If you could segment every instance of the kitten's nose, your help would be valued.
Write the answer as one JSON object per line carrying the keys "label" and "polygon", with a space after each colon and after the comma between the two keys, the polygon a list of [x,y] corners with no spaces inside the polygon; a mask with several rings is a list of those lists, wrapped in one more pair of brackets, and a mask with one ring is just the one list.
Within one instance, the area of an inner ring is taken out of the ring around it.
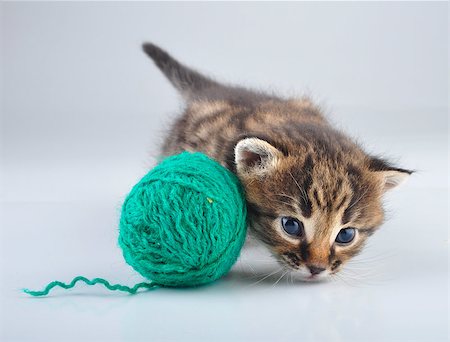
{"label": "kitten's nose", "polygon": [[313,265],[308,265],[310,266],[307,266],[312,276],[313,275],[317,275],[324,271],[326,269],[322,267],[318,267]]}

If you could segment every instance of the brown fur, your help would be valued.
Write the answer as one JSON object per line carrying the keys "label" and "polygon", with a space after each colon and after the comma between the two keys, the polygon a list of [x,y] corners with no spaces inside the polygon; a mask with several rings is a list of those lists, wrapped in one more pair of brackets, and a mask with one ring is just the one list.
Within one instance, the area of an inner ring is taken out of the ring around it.
{"label": "brown fur", "polygon": [[[185,150],[204,152],[237,174],[245,188],[250,218],[250,230],[271,249],[281,262],[294,269],[304,265],[311,265],[337,272],[344,263],[360,251],[366,239],[383,222],[382,196],[385,190],[400,181],[400,177],[411,172],[394,167],[382,160],[369,156],[351,139],[330,126],[318,107],[308,99],[285,99],[240,88],[224,86],[180,64],[159,48],[150,43],[143,47],[148,54],[186,98],[186,109],[173,126],[163,147],[163,155],[172,155]],[[299,238],[290,236],[281,229],[280,218],[285,216],[293,217],[304,223],[307,235]],[[354,241],[347,246],[338,245],[334,240],[339,230],[346,227],[356,228],[358,232]]]}

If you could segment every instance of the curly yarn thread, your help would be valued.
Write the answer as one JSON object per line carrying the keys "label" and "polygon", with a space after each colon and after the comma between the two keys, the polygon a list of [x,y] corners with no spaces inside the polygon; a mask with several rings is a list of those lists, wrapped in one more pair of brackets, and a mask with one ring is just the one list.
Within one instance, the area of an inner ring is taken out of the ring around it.
{"label": "curly yarn thread", "polygon": [[245,198],[242,187],[235,175],[204,154],[184,152],[178,155],[166,158],[135,185],[123,204],[120,222],[119,241],[126,262],[144,277],[152,281],[140,283],[130,287],[118,284],[113,285],[101,278],[88,279],[82,276],[77,276],[68,284],[58,281],[50,282],[43,291],[23,290],[33,296],[45,296],[56,286],[66,289],[73,288],[77,282],[83,282],[89,285],[101,284],[111,291],[123,291],[134,295],[141,288],[151,289],[159,285],[172,287],[201,285],[217,280],[228,272],[236,261],[245,240],[247,223]]}
{"label": "curly yarn thread", "polygon": [[40,291],[34,291],[27,289],[25,289],[22,291],[33,296],[43,296],[48,295],[51,290],[52,289],[57,286],[61,287],[65,289],[69,289],[74,288],[77,282],[83,282],[90,286],[98,284],[104,285],[108,290],[113,291],[121,291],[126,292],[130,294],[134,294],[141,288],[145,288],[150,289],[156,286],[155,284],[142,282],[137,284],[131,288],[130,287],[118,284],[112,285],[106,280],[101,278],[95,278],[90,280],[85,277],[81,276],[77,276],[72,280],[70,284],[66,284],[62,282],[58,281],[54,281],[50,283],[46,286],[44,290]]}

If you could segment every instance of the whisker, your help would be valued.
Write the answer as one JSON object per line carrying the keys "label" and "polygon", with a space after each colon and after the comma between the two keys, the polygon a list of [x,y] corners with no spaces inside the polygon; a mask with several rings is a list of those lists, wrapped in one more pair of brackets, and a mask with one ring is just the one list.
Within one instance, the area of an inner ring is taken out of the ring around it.
{"label": "whisker", "polygon": [[348,208],[349,209],[356,205],[367,193],[369,189],[367,187],[365,190]]}
{"label": "whisker", "polygon": [[334,274],[344,280],[352,281],[354,286],[355,284],[362,285],[379,285],[381,282],[379,278],[376,273],[367,272],[363,273],[358,272],[354,271],[353,272],[348,269],[344,269],[339,272],[339,274]]}
{"label": "whisker", "polygon": [[[344,283],[345,285],[353,287],[356,287],[355,282],[356,279],[352,278],[349,277],[342,274],[333,274],[334,278]],[[349,282],[352,281],[353,283]]]}
{"label": "whisker", "polygon": [[278,282],[290,271],[288,270],[286,270],[280,277],[272,286],[273,287],[275,287]]}
{"label": "whisker", "polygon": [[304,189],[301,187],[300,186],[297,181],[294,177],[290,171],[289,172],[289,173],[291,177],[294,181],[301,193],[301,195],[303,199],[306,202],[304,203],[308,203],[309,202],[308,197]]}
{"label": "whisker", "polygon": [[265,276],[261,279],[249,285],[248,286],[248,287],[253,286],[263,281],[269,277],[283,270],[280,266],[280,269],[277,270]]}
{"label": "whisker", "polygon": [[280,204],[286,205],[290,207],[292,207],[290,208],[294,211],[297,211],[297,208],[293,205],[285,201],[276,200],[276,198],[274,201]]}
{"label": "whisker", "polygon": [[274,194],[277,196],[284,197],[288,198],[292,200],[297,204],[300,204],[300,201],[297,199],[289,195],[282,193],[278,194]]}
{"label": "whisker", "polygon": [[347,262],[347,264],[358,264],[377,263],[382,261],[386,261],[392,259],[392,256],[385,255],[382,255],[378,256],[373,256],[359,257],[355,259],[353,259]]}

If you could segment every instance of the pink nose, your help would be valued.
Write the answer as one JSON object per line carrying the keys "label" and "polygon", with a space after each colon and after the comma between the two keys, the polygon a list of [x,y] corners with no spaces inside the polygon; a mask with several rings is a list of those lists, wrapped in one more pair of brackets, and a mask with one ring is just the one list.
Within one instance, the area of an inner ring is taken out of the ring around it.
{"label": "pink nose", "polygon": [[308,265],[310,266],[307,266],[312,276],[313,275],[317,275],[324,271],[326,269],[322,267],[318,267],[313,265]]}

